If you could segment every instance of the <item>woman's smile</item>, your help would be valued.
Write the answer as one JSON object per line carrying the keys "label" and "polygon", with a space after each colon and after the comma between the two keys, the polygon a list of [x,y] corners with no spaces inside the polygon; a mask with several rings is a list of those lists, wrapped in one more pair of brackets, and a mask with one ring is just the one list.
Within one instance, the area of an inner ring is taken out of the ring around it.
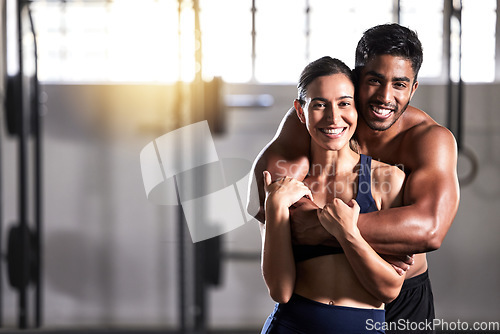
{"label": "woman's smile", "polygon": [[333,139],[341,137],[345,132],[347,128],[348,127],[328,127],[324,128],[319,128],[319,131],[326,135],[328,137]]}

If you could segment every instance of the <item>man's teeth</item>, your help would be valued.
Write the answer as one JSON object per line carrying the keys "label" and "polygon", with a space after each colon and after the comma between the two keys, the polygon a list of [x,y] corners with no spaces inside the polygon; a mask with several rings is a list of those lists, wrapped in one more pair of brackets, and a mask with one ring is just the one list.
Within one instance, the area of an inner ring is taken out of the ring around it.
{"label": "man's teeth", "polygon": [[329,134],[336,135],[341,133],[342,131],[343,133],[344,128],[325,128],[321,129],[321,131],[327,134]]}
{"label": "man's teeth", "polygon": [[381,115],[384,116],[388,115],[392,110],[390,109],[386,109],[375,107],[373,107],[374,112],[376,112],[376,113]]}

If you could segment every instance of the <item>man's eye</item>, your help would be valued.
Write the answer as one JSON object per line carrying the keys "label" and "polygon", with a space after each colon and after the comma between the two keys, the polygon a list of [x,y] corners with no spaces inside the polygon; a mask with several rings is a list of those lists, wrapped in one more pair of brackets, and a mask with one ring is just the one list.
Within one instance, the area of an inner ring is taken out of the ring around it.
{"label": "man's eye", "polygon": [[395,87],[400,88],[405,88],[407,87],[405,83],[395,83]]}
{"label": "man's eye", "polygon": [[367,81],[371,84],[378,84],[380,83],[379,79],[373,78],[372,78]]}
{"label": "man's eye", "polygon": [[351,105],[349,102],[340,102],[339,105],[341,107],[347,107]]}
{"label": "man's eye", "polygon": [[325,106],[325,104],[323,103],[317,103],[312,107],[317,108],[324,108]]}

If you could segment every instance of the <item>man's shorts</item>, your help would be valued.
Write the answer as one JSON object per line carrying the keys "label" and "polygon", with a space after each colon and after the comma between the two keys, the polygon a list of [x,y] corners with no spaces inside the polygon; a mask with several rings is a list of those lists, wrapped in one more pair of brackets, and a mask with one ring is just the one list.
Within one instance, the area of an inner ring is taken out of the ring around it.
{"label": "man's shorts", "polygon": [[[389,326],[386,334],[397,333],[436,333],[432,327],[435,316],[433,296],[430,279],[427,271],[419,275],[411,278],[404,281],[400,294],[394,301],[386,305],[386,322]],[[419,328],[419,330],[413,331],[414,328]]]}

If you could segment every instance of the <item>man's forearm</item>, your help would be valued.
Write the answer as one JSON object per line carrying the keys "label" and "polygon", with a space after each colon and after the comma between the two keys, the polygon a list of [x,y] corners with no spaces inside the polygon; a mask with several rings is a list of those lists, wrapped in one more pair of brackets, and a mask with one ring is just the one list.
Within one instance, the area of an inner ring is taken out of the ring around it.
{"label": "man's forearm", "polygon": [[[375,251],[381,254],[398,255],[414,254],[431,251],[439,248],[434,240],[438,238],[437,231],[438,222],[432,214],[427,214],[416,206],[406,206],[368,213],[360,214],[358,221],[358,226],[364,239],[368,242]],[[338,246],[337,240],[323,228],[319,221],[317,214],[318,207],[309,199],[303,198],[297,204],[295,208],[291,209],[292,225],[292,235],[294,243],[306,245],[315,245]]]}
{"label": "man's forearm", "polygon": [[405,206],[391,209],[361,214],[358,220],[358,226],[364,238],[378,253],[391,255],[414,254],[427,252],[435,250],[440,247],[434,242],[436,241],[439,222],[437,217],[427,214],[416,206]]}

